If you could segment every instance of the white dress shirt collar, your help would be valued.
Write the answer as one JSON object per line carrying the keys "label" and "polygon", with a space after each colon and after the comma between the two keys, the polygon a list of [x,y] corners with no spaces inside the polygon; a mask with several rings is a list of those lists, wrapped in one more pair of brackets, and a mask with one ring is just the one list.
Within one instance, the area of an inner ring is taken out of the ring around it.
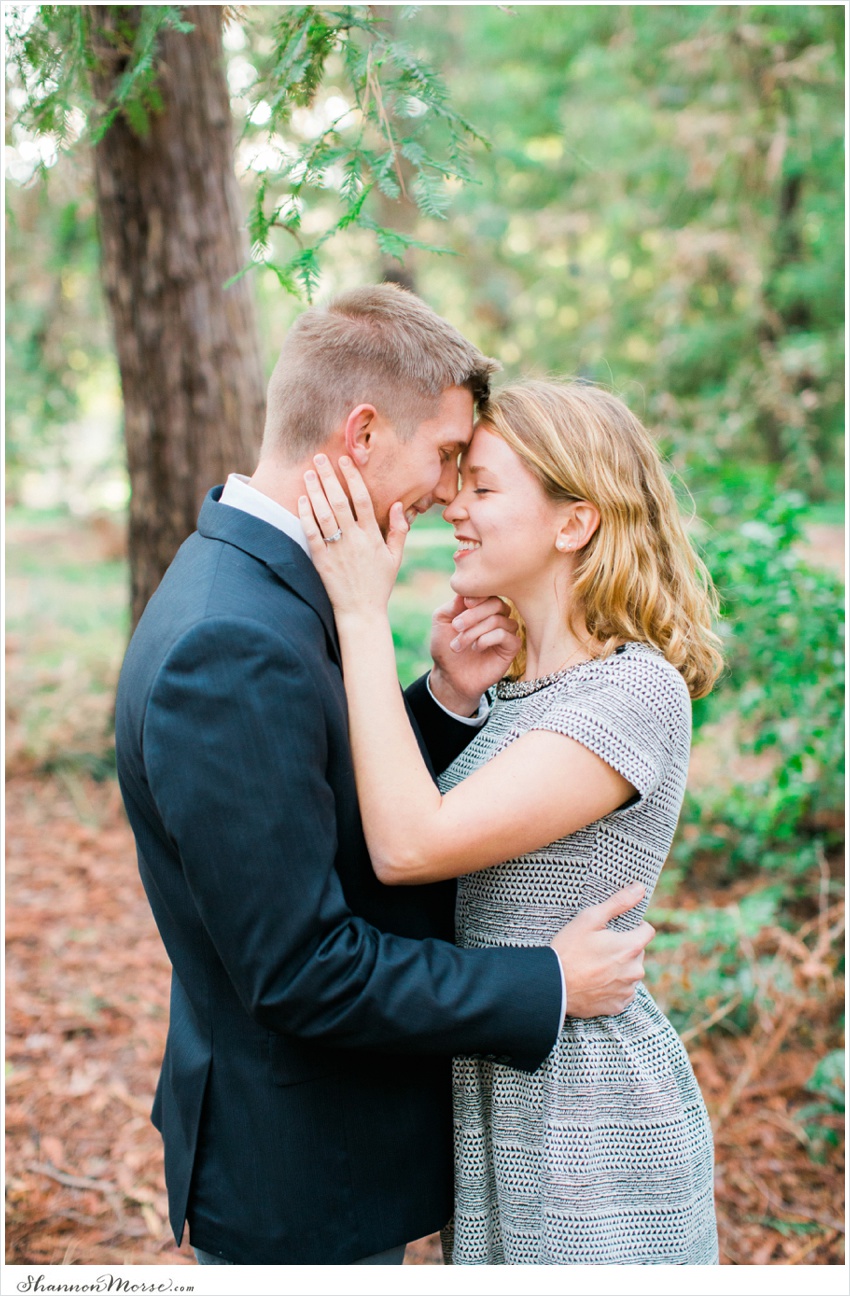
{"label": "white dress shirt collar", "polygon": [[220,498],[219,503],[241,510],[281,530],[299,545],[312,562],[309,545],[299,517],[253,486],[248,477],[242,474],[231,473],[228,477]]}

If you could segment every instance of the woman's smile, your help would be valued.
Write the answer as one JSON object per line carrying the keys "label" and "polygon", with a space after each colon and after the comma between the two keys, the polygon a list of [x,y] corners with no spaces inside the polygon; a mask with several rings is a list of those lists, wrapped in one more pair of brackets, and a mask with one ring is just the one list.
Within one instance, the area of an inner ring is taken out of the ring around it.
{"label": "woman's smile", "polygon": [[458,547],[453,556],[456,563],[481,548],[481,542],[476,540],[461,536],[456,536]]}
{"label": "woman's smile", "polygon": [[547,601],[551,587],[551,574],[563,565],[555,546],[562,510],[545,497],[542,487],[512,449],[485,424],[479,423],[461,463],[461,487],[456,497],[444,511],[444,519],[453,525],[456,543],[452,589],[469,598],[494,594],[513,599],[517,590],[529,591],[539,584],[545,584]]}

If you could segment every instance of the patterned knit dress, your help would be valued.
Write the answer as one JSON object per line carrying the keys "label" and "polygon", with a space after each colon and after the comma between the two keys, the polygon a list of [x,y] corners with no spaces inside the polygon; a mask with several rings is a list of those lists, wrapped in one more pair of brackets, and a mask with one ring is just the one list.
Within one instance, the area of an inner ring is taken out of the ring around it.
{"label": "patterned knit dress", "polygon": [[[567,1018],[552,1053],[533,1075],[474,1057],[454,1062],[455,1218],[443,1238],[447,1261],[456,1265],[537,1264],[718,1264],[713,1194],[713,1144],[707,1113],[683,1044],[643,985],[631,1005],[617,1017]],[[670,846],[685,788],[690,746],[690,700],[682,677],[654,648],[631,642],[605,660],[583,663],[538,681],[500,683],[489,722],[439,780],[445,793],[527,731],[550,730],[572,737],[607,762],[638,790],[634,802],[545,848],[460,879],[455,933],[461,948],[543,945],[575,914],[636,880],[647,885],[647,900],[611,925],[624,930],[639,923]]]}

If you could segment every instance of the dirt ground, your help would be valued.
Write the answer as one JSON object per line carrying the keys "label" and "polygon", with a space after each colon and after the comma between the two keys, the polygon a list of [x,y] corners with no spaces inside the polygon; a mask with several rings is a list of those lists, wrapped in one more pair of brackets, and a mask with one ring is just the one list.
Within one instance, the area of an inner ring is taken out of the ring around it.
{"label": "dirt ground", "polygon": [[[73,775],[37,776],[23,773],[9,780],[7,792],[7,1027],[7,1262],[17,1264],[191,1264],[187,1242],[177,1251],[168,1229],[160,1139],[148,1119],[166,1032],[169,969],[137,875],[132,840],[115,782]],[[794,998],[763,1032],[743,1037],[701,1032],[688,1046],[716,1128],[717,1198],[725,1264],[840,1265],[843,1257],[843,1160],[836,1148],[822,1165],[813,1161],[796,1111],[813,1100],[804,1088],[815,1057],[832,1047],[842,994],[828,961],[809,966],[818,919],[802,930],[796,967],[809,987],[820,976],[818,995]],[[406,1264],[440,1264],[442,1258],[434,1238],[410,1246]],[[834,926],[837,915],[829,911],[822,920]]]}

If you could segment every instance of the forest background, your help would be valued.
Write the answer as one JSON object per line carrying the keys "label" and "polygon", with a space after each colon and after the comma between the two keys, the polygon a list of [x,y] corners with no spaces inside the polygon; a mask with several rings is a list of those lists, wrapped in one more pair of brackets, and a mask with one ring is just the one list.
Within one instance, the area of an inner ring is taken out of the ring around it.
{"label": "forest background", "polygon": [[[659,930],[648,961],[650,986],[688,1044],[715,1126],[724,1263],[834,1265],[843,1258],[843,738],[844,6],[315,6],[246,4],[224,10],[223,55],[246,228],[244,274],[231,290],[250,294],[258,323],[258,374],[268,376],[284,333],[306,299],[386,276],[408,283],[504,365],[505,374],[575,374],[614,388],[656,433],[722,599],[727,671],[713,696],[695,706],[695,753],[681,826],[649,915]],[[126,455],[135,443],[126,372],[123,401],[111,320],[99,271],[105,200],[92,163],[111,128],[53,63],[37,92],[36,61],[51,58],[49,38],[78,6],[8,6],[6,196],[7,783],[9,1263],[186,1263],[168,1240],[159,1143],[146,1118],[165,1035],[168,971],[140,886],[115,783],[111,715],[114,686],[130,626],[161,555],[139,560],[152,532],[171,541],[171,514],[151,491],[134,487],[134,524]],[[438,516],[413,530],[392,611],[402,680],[426,669],[429,614],[447,594],[452,545]],[[191,41],[200,10],[153,6],[136,28],[136,76],[116,111],[142,139],[157,128],[156,42]],[[187,508],[221,477],[190,463]],[[58,85],[66,99],[48,121],[29,111]],[[249,472],[250,431],[221,461]],[[410,1263],[437,1263],[432,1244],[410,1248]],[[45,46],[16,57],[42,23]]]}

